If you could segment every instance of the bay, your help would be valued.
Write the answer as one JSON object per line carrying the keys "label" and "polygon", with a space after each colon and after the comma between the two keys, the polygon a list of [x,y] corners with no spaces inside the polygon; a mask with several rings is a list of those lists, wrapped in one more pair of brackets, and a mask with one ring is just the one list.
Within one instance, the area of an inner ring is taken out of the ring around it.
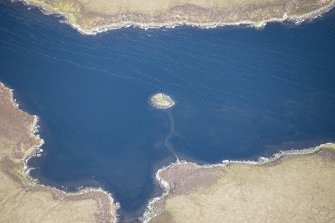
{"label": "bay", "polygon": [[[145,30],[134,28],[115,30],[93,36],[82,35],[66,24],[59,22],[60,17],[43,15],[38,9],[7,1],[1,1],[0,8],[0,80],[15,90],[15,96],[23,109],[40,117],[40,133],[45,142],[43,157],[30,160],[29,165],[36,169],[30,173],[42,183],[69,190],[76,190],[81,186],[102,187],[112,193],[121,206],[121,219],[125,221],[140,216],[149,199],[161,193],[154,181],[154,175],[157,169],[175,160],[175,156],[200,163],[216,163],[226,159],[256,159],[260,156],[269,156],[281,150],[306,148],[328,142],[335,142],[335,17],[333,11],[312,22],[306,22],[300,25],[272,23],[261,30],[244,27],[224,27],[212,29],[185,27],[153,29]],[[176,105],[170,110],[157,110],[150,105],[149,97],[158,92],[163,92],[175,99]]]}

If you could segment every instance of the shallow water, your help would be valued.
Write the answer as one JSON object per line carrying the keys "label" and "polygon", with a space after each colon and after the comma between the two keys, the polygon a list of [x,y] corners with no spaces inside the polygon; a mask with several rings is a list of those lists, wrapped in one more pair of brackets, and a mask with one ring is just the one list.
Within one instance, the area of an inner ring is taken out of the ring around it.
{"label": "shallow water", "polygon": [[[147,30],[132,28],[116,30],[94,36],[81,35],[66,24],[60,24],[56,16],[46,16],[35,9],[28,10],[25,5],[0,2],[0,80],[15,90],[15,94],[23,109],[40,117],[41,135],[46,142],[43,148],[45,152],[41,158],[31,160],[29,164],[37,168],[31,173],[43,183],[72,190],[80,186],[100,186],[111,192],[122,207],[122,219],[139,216],[149,198],[160,192],[154,184],[153,175],[156,169],[178,157],[203,163],[212,163],[227,159],[255,159],[260,155],[270,155],[280,150],[305,148],[327,142],[335,142],[335,17],[333,12],[318,20],[298,26],[287,24],[271,24],[262,30],[247,28],[219,28],[206,30],[187,27]],[[177,103],[172,110],[164,111],[150,107],[149,99],[152,94],[161,91],[171,95]]]}

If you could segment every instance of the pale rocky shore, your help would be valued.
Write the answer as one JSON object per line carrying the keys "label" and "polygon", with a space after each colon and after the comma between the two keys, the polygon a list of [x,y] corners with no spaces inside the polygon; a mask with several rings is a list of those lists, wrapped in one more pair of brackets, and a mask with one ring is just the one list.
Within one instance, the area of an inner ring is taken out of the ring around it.
{"label": "pale rocky shore", "polygon": [[39,147],[43,144],[43,140],[36,134],[38,129],[38,120],[36,116],[30,115],[20,109],[14,99],[12,90],[0,83],[0,222],[6,222],[17,223],[30,222],[34,223],[41,222],[72,222],[76,223],[95,222],[104,223],[113,222],[117,222],[117,212],[119,205],[113,201],[112,196],[101,189],[90,188],[86,188],[74,193],[68,193],[55,188],[39,184],[31,180],[27,174],[26,159],[37,154],[41,151]]}
{"label": "pale rocky shore", "polygon": [[187,25],[205,28],[211,28],[219,26],[234,25],[244,25],[258,27],[263,27],[266,23],[276,21],[290,21],[297,23],[317,17],[333,8],[335,4],[335,0],[237,0],[233,1],[229,0],[213,0],[209,1],[205,0],[149,0],[143,1],[135,0],[121,1],[99,0],[20,0],[29,5],[36,6],[43,10],[46,14],[58,14],[63,16],[65,21],[83,34],[94,34],[108,30],[121,28],[131,26],[139,27],[145,29],[149,28],[172,27],[183,25]]}
{"label": "pale rocky shore", "polygon": [[175,104],[174,100],[168,95],[163,93],[156,93],[150,97],[150,102],[152,106],[158,109],[168,109],[174,106]]}
{"label": "pale rocky shore", "polygon": [[148,208],[143,217],[143,222],[181,222],[185,223],[190,222],[277,222],[332,222],[335,218],[335,144],[327,143],[315,148],[297,151],[289,151],[277,154],[270,158],[260,158],[258,162],[250,161],[225,161],[221,164],[200,166],[194,163],[184,162],[177,162],[159,170],[156,175],[156,179],[164,190],[163,196],[152,200],[149,204]]}

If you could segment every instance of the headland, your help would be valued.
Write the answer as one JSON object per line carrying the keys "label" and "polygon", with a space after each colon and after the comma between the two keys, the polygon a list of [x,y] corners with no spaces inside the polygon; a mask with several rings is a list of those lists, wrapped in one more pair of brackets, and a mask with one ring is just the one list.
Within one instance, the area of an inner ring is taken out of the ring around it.
{"label": "headland", "polygon": [[19,109],[18,105],[15,101],[11,90],[0,83],[0,188],[0,222],[11,222],[15,223],[28,222],[106,222],[117,222],[117,210],[120,206],[112,200],[111,195],[101,189],[95,188],[86,188],[74,193],[70,193],[51,187],[42,185],[29,179],[29,169],[26,165],[26,161],[29,157],[38,155],[43,151],[39,147],[43,144],[43,140],[36,134],[38,130],[38,118]]}
{"label": "headland", "polygon": [[335,144],[325,144],[315,148],[297,151],[289,151],[278,154],[271,158],[260,158],[258,162],[246,161],[225,161],[221,164],[200,166],[194,163],[184,162],[177,162],[159,170],[156,175],[156,179],[165,191],[162,197],[153,199],[149,204],[148,208],[143,218],[144,222],[175,222],[264,222],[268,221],[273,222],[330,222],[335,216],[335,190],[333,186],[335,182]]}
{"label": "headland", "polygon": [[21,0],[30,5],[39,7],[47,14],[58,14],[63,16],[66,22],[84,34],[94,34],[108,30],[131,26],[143,28],[176,27],[174,26],[187,25],[205,28],[209,28],[228,25],[245,25],[257,27],[263,27],[267,22],[278,21],[285,21],[300,22],[308,19],[312,19],[328,11],[334,7],[335,0],[238,0],[214,0],[210,1],[196,0],[154,0],[140,1],[136,0],[120,1],[98,0]]}

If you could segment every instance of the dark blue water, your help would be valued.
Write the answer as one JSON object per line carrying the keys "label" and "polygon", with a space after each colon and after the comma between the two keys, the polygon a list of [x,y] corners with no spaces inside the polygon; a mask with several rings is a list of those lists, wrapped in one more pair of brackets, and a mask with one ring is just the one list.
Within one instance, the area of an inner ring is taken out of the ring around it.
{"label": "dark blue water", "polygon": [[[61,24],[55,16],[45,16],[35,9],[28,10],[24,5],[2,1],[0,5],[0,80],[15,90],[15,94],[24,109],[40,117],[41,135],[46,142],[43,156],[30,162],[36,169],[32,174],[44,183],[73,190],[79,186],[100,186],[110,191],[122,206],[122,219],[138,216],[145,206],[148,199],[158,193],[153,178],[154,172],[162,165],[174,160],[174,156],[203,163],[219,162],[224,159],[254,159],[260,155],[270,155],[278,150],[308,147],[335,140],[335,19],[334,12],[316,21],[298,26],[277,24],[271,24],[261,31],[250,28],[220,28],[207,30],[185,27],[173,29],[143,30],[132,28],[118,30],[93,36],[83,36],[65,24]],[[159,90],[169,94],[176,100],[176,105],[172,110],[162,111],[152,108],[147,99]]]}

